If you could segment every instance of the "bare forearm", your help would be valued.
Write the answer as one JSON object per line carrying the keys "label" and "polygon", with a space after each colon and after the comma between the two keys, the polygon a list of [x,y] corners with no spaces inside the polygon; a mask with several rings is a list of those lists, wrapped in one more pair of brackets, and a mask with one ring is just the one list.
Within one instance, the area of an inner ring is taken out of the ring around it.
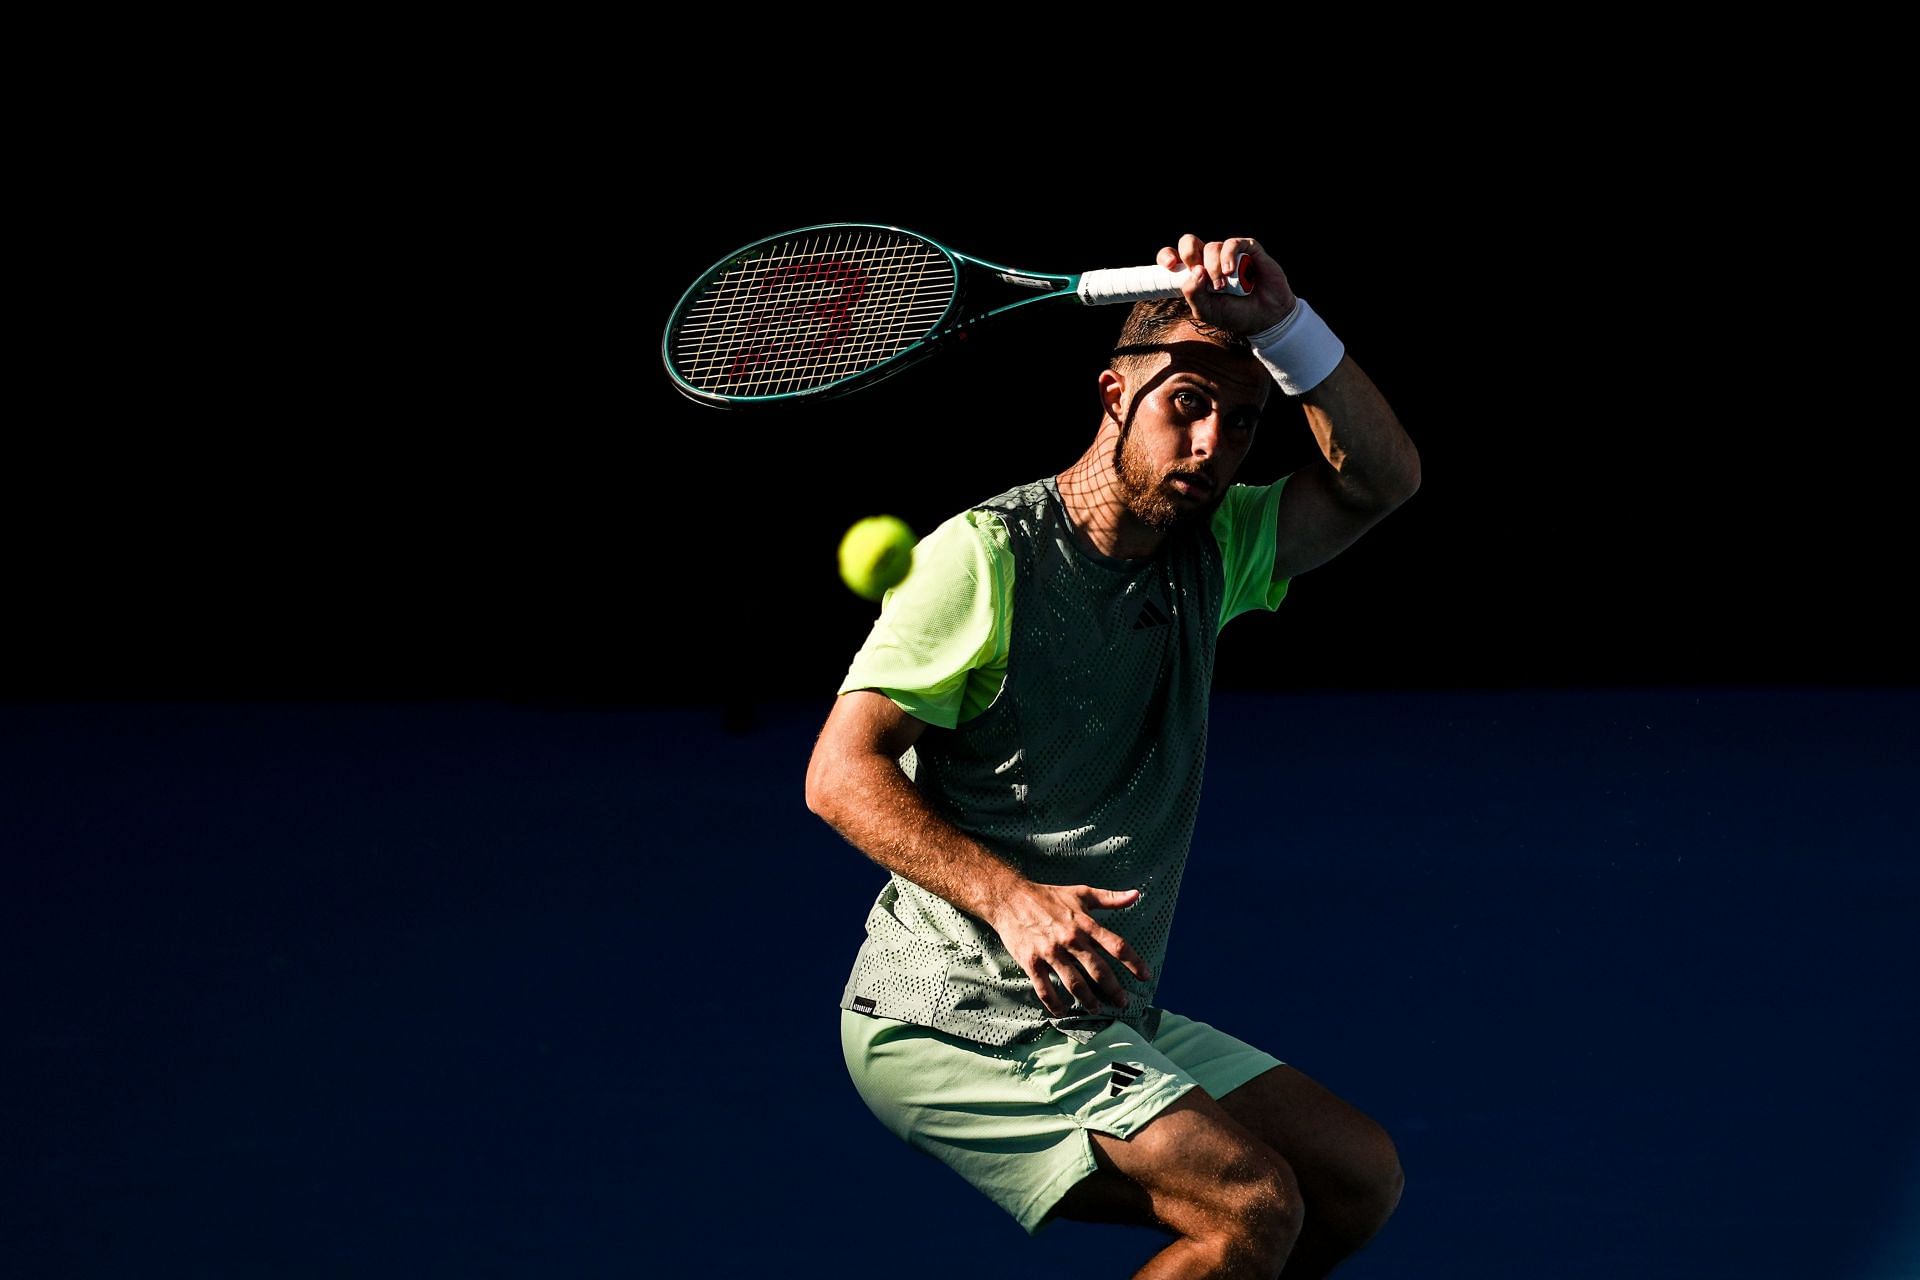
{"label": "bare forearm", "polygon": [[1405,501],[1420,485],[1419,453],[1381,392],[1349,355],[1327,377],[1300,398],[1313,433],[1333,473],[1335,488],[1342,500],[1357,508],[1388,510]]}
{"label": "bare forearm", "polygon": [[894,761],[878,756],[849,756],[833,763],[816,781],[810,778],[809,803],[815,813],[875,862],[982,920],[992,920],[996,908],[1027,883],[1012,866],[931,810],[923,797]]}
{"label": "bare forearm", "polygon": [[1145,962],[1124,938],[1095,920],[1089,911],[1126,908],[1138,901],[1138,890],[1038,884],[936,813],[898,765],[898,758],[918,739],[922,726],[877,691],[859,690],[840,696],[815,747],[806,778],[807,806],[878,864],[988,924],[1032,983],[1036,998],[1052,1015],[1064,1015],[1074,1001],[1093,1009],[1101,999],[1124,1006],[1128,997],[1114,970],[1115,961],[1143,981],[1152,980]]}

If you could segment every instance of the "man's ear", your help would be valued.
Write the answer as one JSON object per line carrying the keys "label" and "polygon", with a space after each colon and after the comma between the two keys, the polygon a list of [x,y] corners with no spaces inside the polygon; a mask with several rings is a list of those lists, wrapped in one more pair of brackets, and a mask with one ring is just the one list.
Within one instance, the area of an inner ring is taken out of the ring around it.
{"label": "man's ear", "polygon": [[1122,411],[1127,385],[1125,376],[1110,368],[1100,372],[1098,380],[1103,412],[1113,421],[1118,422],[1122,420]]}

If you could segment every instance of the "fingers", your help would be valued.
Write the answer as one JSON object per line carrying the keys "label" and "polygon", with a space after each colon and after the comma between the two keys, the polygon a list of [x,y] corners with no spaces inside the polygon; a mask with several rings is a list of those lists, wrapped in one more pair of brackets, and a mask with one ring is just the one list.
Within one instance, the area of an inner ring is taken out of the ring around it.
{"label": "fingers", "polygon": [[1027,935],[1015,952],[1032,981],[1036,995],[1051,1016],[1066,1016],[1077,1006],[1087,1011],[1104,1006],[1126,1008],[1131,1000],[1115,969],[1116,962],[1141,981],[1151,981],[1149,968],[1127,940],[1091,917],[1086,910],[1130,907],[1142,897],[1138,889],[1108,890],[1082,886],[1048,886],[1046,891],[1061,911],[1049,924]]}
{"label": "fingers", "polygon": [[1153,979],[1145,961],[1123,937],[1104,929],[1097,929],[1095,939],[1107,954],[1120,963],[1140,981],[1150,983]]}
{"label": "fingers", "polygon": [[[1196,318],[1244,333],[1258,332],[1282,321],[1293,309],[1296,301],[1284,272],[1255,238],[1242,235],[1206,242],[1192,233],[1181,235],[1176,245],[1161,248],[1156,259],[1160,266],[1171,271],[1188,270],[1191,274],[1181,290]],[[1243,293],[1237,295],[1221,291],[1230,276],[1236,278]]]}
{"label": "fingers", "polygon": [[1199,237],[1190,232],[1181,237],[1181,260],[1197,279],[1206,267],[1206,245]]}
{"label": "fingers", "polygon": [[[1217,291],[1225,287],[1229,276],[1245,276],[1244,261],[1259,253],[1259,247],[1252,237],[1230,237],[1225,240],[1203,241],[1196,235],[1189,233],[1181,236],[1177,246],[1162,247],[1156,256],[1156,262],[1164,269],[1175,271],[1186,269],[1192,272],[1192,282],[1185,292],[1190,297],[1202,289]],[[1242,278],[1243,288],[1248,283]]]}
{"label": "fingers", "polygon": [[1243,287],[1252,289],[1252,281],[1250,277],[1253,267],[1253,260],[1260,251],[1256,242],[1250,237],[1231,237],[1220,244],[1220,251],[1224,272],[1239,276]]}
{"label": "fingers", "polygon": [[[1151,976],[1144,961],[1127,941],[1118,934],[1095,923],[1091,933],[1105,953],[1121,963],[1141,981],[1152,981]],[[1139,889],[1113,890],[1086,888],[1084,896],[1088,906],[1107,908],[1122,908],[1134,905],[1142,896]]]}
{"label": "fingers", "polygon": [[[1063,1016],[1077,1007],[1090,1011],[1105,1005],[1120,1008],[1128,1007],[1130,998],[1116,977],[1106,956],[1092,946],[1085,944],[1042,956],[1040,965],[1036,966],[1035,988],[1051,1015]],[[1049,973],[1055,981],[1048,981]]]}
{"label": "fingers", "polygon": [[1218,267],[1220,242],[1203,242],[1192,233],[1181,236],[1178,246],[1162,247],[1156,256],[1156,262],[1164,269],[1172,271],[1191,271],[1191,278],[1184,292],[1190,297],[1201,288],[1218,288],[1224,277]]}
{"label": "fingers", "polygon": [[1226,271],[1222,262],[1222,242],[1209,242],[1202,248],[1202,265],[1208,281],[1213,289],[1218,290],[1226,284]]}
{"label": "fingers", "polygon": [[1034,965],[1028,973],[1041,1004],[1051,1016],[1064,1016],[1070,1009],[1070,1004],[1061,996],[1051,980],[1052,970]]}
{"label": "fingers", "polygon": [[1056,964],[1041,969],[1042,981],[1036,983],[1036,987],[1043,990],[1042,1001],[1051,1015],[1061,1017],[1080,1011],[1084,1012],[1098,1008],[1099,1004],[1092,987],[1083,973],[1073,966]]}

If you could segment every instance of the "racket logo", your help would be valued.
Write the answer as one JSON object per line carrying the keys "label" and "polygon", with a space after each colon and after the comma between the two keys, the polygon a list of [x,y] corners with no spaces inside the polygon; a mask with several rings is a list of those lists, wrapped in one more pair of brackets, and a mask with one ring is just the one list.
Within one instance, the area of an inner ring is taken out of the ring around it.
{"label": "racket logo", "polygon": [[851,309],[867,292],[867,278],[860,265],[837,258],[822,257],[786,263],[761,275],[752,317],[726,371],[731,379],[740,379],[772,359],[789,360],[801,349],[820,356],[844,344],[852,328]]}

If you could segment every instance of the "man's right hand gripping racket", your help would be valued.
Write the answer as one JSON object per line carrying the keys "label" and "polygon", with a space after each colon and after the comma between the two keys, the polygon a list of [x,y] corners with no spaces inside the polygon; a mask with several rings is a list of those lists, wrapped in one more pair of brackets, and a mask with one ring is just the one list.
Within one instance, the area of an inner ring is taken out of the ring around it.
{"label": "man's right hand gripping racket", "polygon": [[[743,247],[709,268],[682,297],[671,314],[661,346],[665,365],[679,391],[704,404],[728,407],[828,398],[859,390],[902,370],[987,320],[1035,302],[1070,299],[1092,306],[1178,296],[1188,274],[1151,266],[1059,274],[1011,269],[960,253],[914,232],[883,225],[842,223],[793,230]],[[1230,276],[1227,292],[1244,292]]]}

